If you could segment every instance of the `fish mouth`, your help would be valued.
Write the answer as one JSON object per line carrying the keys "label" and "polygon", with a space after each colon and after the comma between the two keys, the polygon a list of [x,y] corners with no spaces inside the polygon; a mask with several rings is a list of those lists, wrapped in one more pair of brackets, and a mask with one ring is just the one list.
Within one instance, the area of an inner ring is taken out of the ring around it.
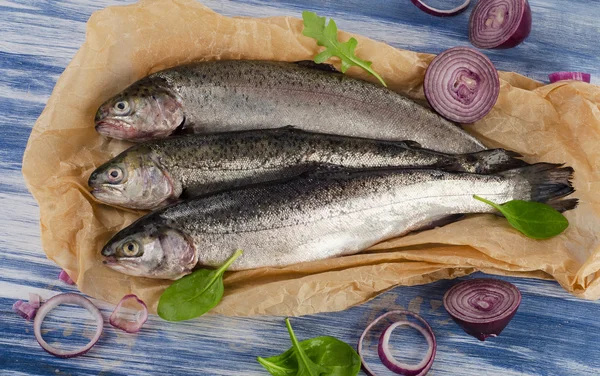
{"label": "fish mouth", "polygon": [[127,123],[120,121],[112,121],[102,120],[95,123],[95,130],[99,133],[103,135],[108,137],[122,140],[126,140],[136,138],[137,134],[136,130]]}
{"label": "fish mouth", "polygon": [[117,260],[115,256],[104,256],[104,260],[101,262],[105,265],[116,265],[118,261]]}

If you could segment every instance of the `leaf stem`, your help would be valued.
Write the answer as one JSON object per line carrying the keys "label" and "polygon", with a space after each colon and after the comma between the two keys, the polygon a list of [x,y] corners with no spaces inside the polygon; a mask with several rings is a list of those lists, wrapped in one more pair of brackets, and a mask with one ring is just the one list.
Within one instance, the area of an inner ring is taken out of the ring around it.
{"label": "leaf stem", "polygon": [[285,321],[293,346],[296,352],[299,363],[302,362],[306,368],[306,371],[311,375],[317,376],[319,375],[312,372],[317,365],[310,360],[307,356],[303,349],[301,348],[299,343],[292,328],[289,318],[286,318]]}
{"label": "leaf stem", "polygon": [[493,207],[502,212],[500,205],[476,195],[473,195],[473,198],[489,205]]}
{"label": "leaf stem", "polygon": [[226,269],[240,256],[244,253],[243,252],[241,249],[238,249],[222,266],[218,269],[216,274],[219,275],[219,274],[223,274]]}

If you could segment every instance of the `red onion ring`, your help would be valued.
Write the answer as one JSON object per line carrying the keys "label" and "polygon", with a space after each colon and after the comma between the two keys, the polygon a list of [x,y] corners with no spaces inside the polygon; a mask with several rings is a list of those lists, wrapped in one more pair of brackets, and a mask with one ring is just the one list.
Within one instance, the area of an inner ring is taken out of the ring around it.
{"label": "red onion ring", "polygon": [[[59,294],[49,299],[42,305],[38,311],[34,321],[34,334],[41,347],[47,352],[59,358],[69,358],[85,354],[94,346],[102,334],[103,326],[103,318],[97,307],[88,299],[80,295],[73,293]],[[69,351],[57,349],[50,345],[42,338],[41,327],[44,319],[51,310],[61,304],[72,304],[79,305],[88,310],[96,320],[97,328],[94,336],[88,344],[78,349]]]}
{"label": "red onion ring", "polygon": [[467,333],[483,341],[489,337],[497,337],[512,319],[516,313],[521,301],[521,295],[517,287],[508,282],[496,279],[479,278],[460,282],[449,289],[444,296],[443,305],[454,321]]}
{"label": "red onion ring", "polygon": [[587,83],[591,83],[591,74],[582,72],[555,72],[548,76],[551,84],[563,80],[575,80],[582,81]]}
{"label": "red onion ring", "polygon": [[[111,325],[124,331],[128,333],[135,333],[139,331],[148,318],[148,310],[146,304],[135,295],[134,294],[130,294],[124,296],[118,304],[113,312],[110,317],[109,321]],[[128,300],[132,300],[138,303],[142,307],[140,311],[136,314],[135,321],[127,320],[119,316],[119,312],[123,304]]]}
{"label": "red onion ring", "polygon": [[532,24],[531,10],[527,0],[480,0],[475,6],[471,14],[469,24],[469,39],[474,46],[485,49],[501,49],[512,48],[523,42],[530,35]]}
{"label": "red onion ring", "polygon": [[[362,361],[363,369],[367,375],[374,376],[374,371],[370,369],[364,357],[363,343],[365,338],[368,333],[377,323],[393,314],[410,316],[422,323],[422,327],[413,322],[406,320],[397,320],[386,328],[380,337],[378,347],[378,354],[383,364],[393,372],[407,376],[423,376],[428,372],[434,362],[437,346],[435,336],[433,331],[427,322],[421,317],[413,312],[401,310],[390,311],[380,316],[368,325],[361,335],[358,344],[357,351]],[[423,359],[418,364],[414,365],[398,362],[391,354],[389,350],[389,339],[392,332],[399,326],[408,326],[415,329],[424,336],[428,344],[428,349]]]}
{"label": "red onion ring", "polygon": [[469,5],[471,0],[467,0],[461,5],[455,8],[448,10],[443,10],[434,8],[426,4],[421,0],[411,0],[414,5],[421,10],[428,14],[439,17],[444,17],[453,16],[461,13],[465,11]]}
{"label": "red onion ring", "polygon": [[59,274],[58,279],[70,285],[75,285],[75,283],[66,272],[65,270],[61,270],[61,271]]}
{"label": "red onion ring", "polygon": [[463,123],[472,123],[482,118],[489,113],[495,104],[499,95],[500,85],[498,74],[493,64],[486,56],[474,49],[467,47],[456,47],[447,50],[438,55],[431,63],[426,72],[424,82],[424,93],[430,105],[442,116],[452,121]]}

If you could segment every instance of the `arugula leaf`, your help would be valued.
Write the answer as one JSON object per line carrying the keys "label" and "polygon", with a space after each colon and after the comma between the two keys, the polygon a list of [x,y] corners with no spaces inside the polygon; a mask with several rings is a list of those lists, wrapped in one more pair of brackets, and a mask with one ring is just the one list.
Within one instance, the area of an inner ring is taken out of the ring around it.
{"label": "arugula leaf", "polygon": [[214,308],[221,300],[224,292],[223,275],[227,268],[242,254],[242,250],[237,250],[218,270],[202,269],[198,270],[176,281],[164,291],[159,300],[157,311],[158,315],[162,318],[169,321],[179,321],[191,319],[202,315]]}
{"label": "arugula leaf", "polygon": [[358,42],[355,38],[351,38],[346,42],[340,42],[337,38],[337,34],[338,30],[335,21],[331,18],[326,25],[326,17],[319,17],[315,12],[303,11],[302,16],[304,23],[303,35],[310,37],[316,40],[318,45],[326,48],[314,57],[314,63],[320,64],[335,56],[341,59],[341,70],[343,74],[352,66],[356,66],[360,67],[377,78],[383,86],[388,87],[383,79],[371,68],[372,62],[363,60],[357,57],[354,52]]}
{"label": "arugula leaf", "polygon": [[475,195],[474,198],[492,206],[502,213],[513,227],[528,237],[536,239],[547,239],[560,234],[568,227],[569,223],[567,219],[559,212],[551,206],[542,203],[519,200],[513,200],[500,205]]}
{"label": "arugula leaf", "polygon": [[354,376],[358,374],[361,366],[361,362],[359,356],[353,348],[347,344],[333,337],[327,336],[318,337],[298,342],[288,318],[286,324],[293,346],[285,352],[279,355],[266,358],[258,357],[258,361],[272,376]]}

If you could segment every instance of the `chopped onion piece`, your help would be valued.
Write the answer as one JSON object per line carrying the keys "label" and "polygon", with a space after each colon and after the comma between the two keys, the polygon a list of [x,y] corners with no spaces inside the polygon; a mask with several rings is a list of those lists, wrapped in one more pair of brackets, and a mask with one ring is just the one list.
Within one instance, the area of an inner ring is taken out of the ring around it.
{"label": "chopped onion piece", "polygon": [[480,0],[475,6],[471,14],[469,24],[469,39],[474,46],[485,49],[501,49],[512,48],[523,42],[530,35],[532,24],[531,10],[527,0]]}
{"label": "chopped onion piece", "polygon": [[65,271],[66,270],[61,270],[61,272],[59,274],[58,279],[70,285],[74,285],[75,283]]}
{"label": "chopped onion piece", "polygon": [[37,308],[28,303],[21,300],[19,300],[13,304],[12,308],[14,312],[18,314],[25,319],[30,320],[36,316]]}
{"label": "chopped onion piece", "polygon": [[29,304],[33,307],[37,309],[40,307],[41,303],[41,297],[37,294],[33,293],[29,293]]}
{"label": "chopped onion piece", "polygon": [[[81,295],[73,293],[59,294],[47,300],[40,308],[34,321],[34,334],[38,342],[43,349],[53,355],[62,358],[69,358],[85,354],[94,346],[102,334],[103,326],[103,318],[97,307],[89,300]],[[69,351],[58,349],[50,345],[42,338],[41,327],[44,319],[49,312],[60,304],[72,304],[79,305],[88,310],[96,320],[97,328],[94,336],[88,344],[79,349]]]}
{"label": "chopped onion piece", "polygon": [[[409,316],[417,320],[421,325],[406,319],[398,318],[385,328],[379,338],[378,349],[378,354],[383,364],[390,370],[395,373],[407,376],[425,376],[433,364],[435,358],[437,345],[434,333],[430,326],[423,318],[416,314],[409,311],[399,310],[388,312],[380,316],[367,326],[363,332],[359,340],[357,351],[362,361],[363,369],[367,375],[374,376],[374,372],[369,366],[365,359],[364,354],[363,343],[368,333],[383,320],[393,315],[403,316]],[[393,357],[389,348],[389,340],[392,332],[399,326],[408,326],[413,328],[423,335],[426,340],[428,345],[428,349],[423,358],[418,364],[414,365],[403,363],[398,361]]]}
{"label": "chopped onion piece", "polygon": [[426,13],[435,16],[441,17],[445,17],[457,15],[461,13],[466,10],[469,5],[471,0],[467,0],[459,6],[455,8],[447,10],[443,10],[434,8],[426,4],[421,0],[411,0],[413,4]]}
{"label": "chopped onion piece", "polygon": [[500,89],[500,83],[497,71],[491,61],[484,55],[473,48],[465,47],[455,47],[441,53],[432,61],[426,72],[424,82],[424,93],[430,105],[442,116],[452,121],[463,123],[472,123],[482,118],[491,111],[498,98]]}
{"label": "chopped onion piece", "polygon": [[551,83],[553,83],[564,80],[575,80],[582,81],[587,83],[591,83],[591,74],[587,73],[579,72],[556,72],[549,75],[549,79]]}
{"label": "chopped onion piece", "polygon": [[497,279],[479,278],[460,282],[449,289],[444,296],[443,305],[455,322],[467,333],[483,341],[487,338],[499,335],[512,319],[516,313],[521,301],[521,295],[518,289],[511,283]]}
{"label": "chopped onion piece", "polygon": [[[109,320],[110,324],[119,329],[123,330],[128,333],[135,333],[139,331],[148,318],[148,310],[146,304],[135,295],[134,294],[130,294],[124,296],[118,304],[115,309],[111,315]],[[135,302],[140,306],[140,310],[135,317],[135,321],[127,320],[119,316],[120,311],[122,306],[126,301],[131,301]]]}

